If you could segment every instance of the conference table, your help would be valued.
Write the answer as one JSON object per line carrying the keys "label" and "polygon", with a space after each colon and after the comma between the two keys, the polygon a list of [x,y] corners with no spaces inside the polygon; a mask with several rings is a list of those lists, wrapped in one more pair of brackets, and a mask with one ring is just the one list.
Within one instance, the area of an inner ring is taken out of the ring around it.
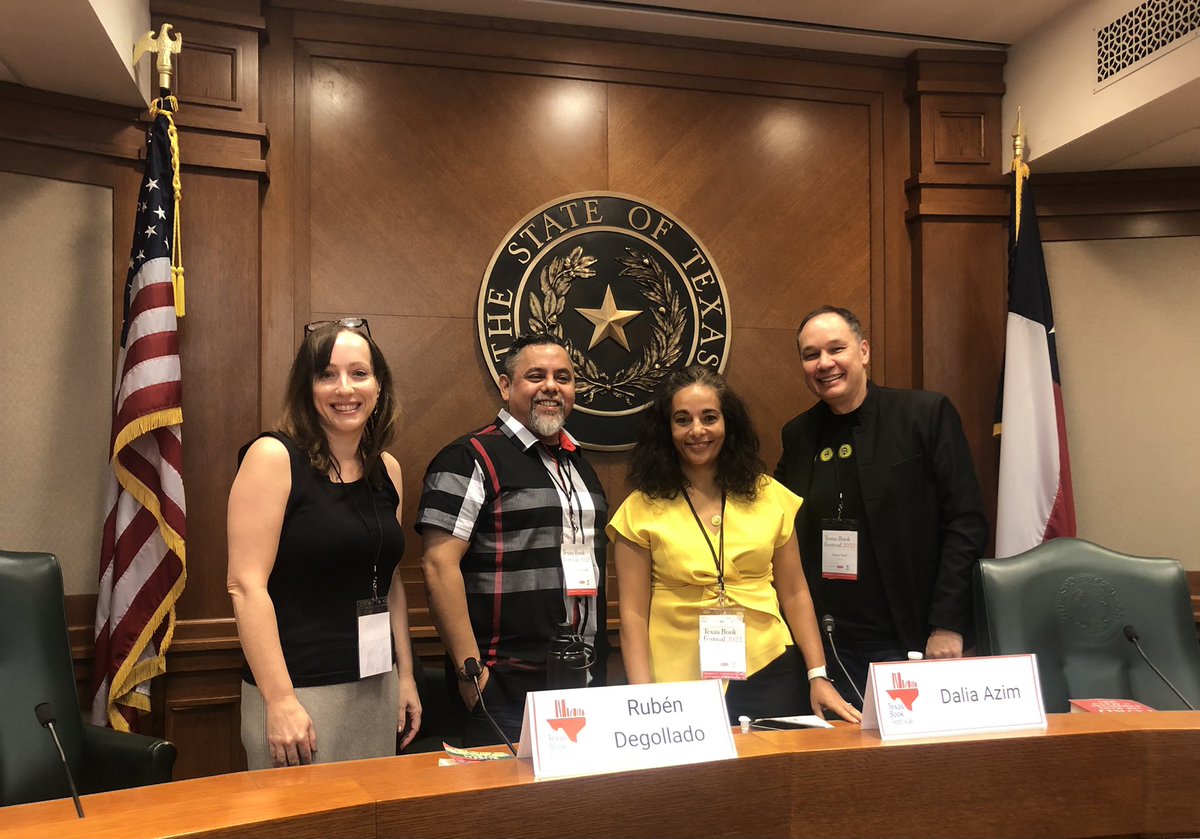
{"label": "conference table", "polygon": [[883,743],[877,733],[841,723],[829,730],[734,733],[738,759],[537,782],[528,760],[507,760],[439,767],[439,753],[222,775],[83,797],[86,820],[77,819],[70,799],[0,808],[0,837],[427,837],[807,836],[830,837],[1049,837],[1200,836],[1200,712],[1050,714],[1047,729],[962,738]]}

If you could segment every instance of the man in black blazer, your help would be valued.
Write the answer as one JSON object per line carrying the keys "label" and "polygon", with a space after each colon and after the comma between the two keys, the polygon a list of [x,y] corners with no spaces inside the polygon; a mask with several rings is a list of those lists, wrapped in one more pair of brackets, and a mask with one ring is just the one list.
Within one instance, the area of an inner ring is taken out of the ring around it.
{"label": "man in black blazer", "polygon": [[[805,500],[796,520],[804,567],[818,615],[831,615],[835,621],[836,652],[861,692],[865,687],[868,664],[873,661],[903,660],[915,651],[928,658],[959,658],[972,640],[971,568],[986,548],[988,529],[979,486],[958,413],[944,394],[878,387],[866,376],[871,351],[857,317],[847,309],[825,306],[804,317],[797,338],[807,386],[821,401],[786,424],[782,430],[783,452],[774,476]],[[847,701],[858,702],[842,679],[834,679]]]}

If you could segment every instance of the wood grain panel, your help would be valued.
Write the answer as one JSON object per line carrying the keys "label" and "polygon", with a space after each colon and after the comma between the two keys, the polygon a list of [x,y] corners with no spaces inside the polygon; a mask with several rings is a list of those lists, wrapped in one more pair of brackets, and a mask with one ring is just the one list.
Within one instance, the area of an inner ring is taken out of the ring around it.
{"label": "wood grain panel", "polygon": [[999,114],[1004,53],[956,53],[944,51],[919,51],[910,58],[910,103],[920,117],[912,123],[912,175],[906,183],[913,269],[912,302],[914,325],[914,383],[919,387],[948,394],[961,416],[983,493],[985,511],[994,525],[999,444],[991,437],[997,384],[1003,360],[1007,291],[1007,213],[1001,169]]}
{"label": "wood grain panel", "polygon": [[375,802],[351,779],[340,779],[323,786],[318,795],[306,785],[266,784],[254,773],[241,773],[218,778],[191,780],[166,786],[146,787],[139,790],[147,798],[131,807],[126,801],[130,791],[83,797],[86,821],[77,820],[69,799],[32,806],[43,808],[47,816],[42,822],[4,822],[0,831],[28,837],[59,837],[74,835],[140,837],[163,836],[214,837],[308,837],[322,839],[329,836],[375,837]]}
{"label": "wood grain panel", "polygon": [[510,228],[532,209],[558,196],[603,187],[605,181],[604,88],[577,81],[316,58],[311,67],[311,305],[320,310],[473,318],[479,285],[488,262]]}
{"label": "wood grain panel", "polygon": [[935,116],[934,127],[934,162],[939,163],[967,163],[988,164],[988,159],[986,114],[976,111],[958,111],[947,109],[938,109]]}
{"label": "wood grain panel", "polygon": [[993,221],[925,221],[914,234],[914,260],[921,264],[920,296],[924,341],[920,359],[924,388],[948,394],[960,414],[983,493],[985,510],[994,526],[999,446],[992,434],[996,396],[1005,343],[1007,242],[1005,229]]}
{"label": "wood grain panel", "polygon": [[177,94],[181,101],[239,110],[243,107],[239,99],[238,72],[240,57],[236,48],[210,45],[189,42],[189,50],[179,53],[179,79]]}
{"label": "wood grain panel", "polygon": [[163,23],[171,22],[185,40],[185,45],[177,60],[174,90],[183,109],[229,121],[257,123],[259,116],[259,32],[222,19],[219,10],[207,10],[204,5],[192,3],[187,6],[192,12],[192,17],[181,19],[170,14],[179,10],[179,4],[162,9],[152,9],[152,24],[156,33]]}
{"label": "wood grain panel", "polygon": [[[505,760],[439,768],[436,754],[260,771],[84,797],[88,820],[75,820],[66,799],[6,808],[0,836],[311,836],[320,828],[334,835],[371,836],[685,836],[992,837],[997,836],[1086,837],[1194,835],[1200,822],[1200,805],[1193,794],[1200,713],[1180,712],[1166,714],[1050,715],[1047,730],[885,745],[876,733],[840,723],[832,730],[734,734],[738,759],[537,783],[528,760]],[[849,803],[843,778],[872,793]]]}
{"label": "wood grain panel", "polygon": [[[1036,737],[985,741],[906,744],[891,747],[888,761],[875,761],[876,756],[849,751],[804,753],[792,764],[793,818],[815,836],[919,836],[925,839],[964,839],[971,836],[1101,836],[1134,834],[1144,818],[1141,809],[1133,806],[1115,812],[1072,805],[1076,784],[1087,784],[1088,794],[1102,800],[1137,800],[1141,793],[1139,780],[1105,767],[1105,756],[1120,752],[1126,740],[1121,732],[1112,732],[1060,742]],[[875,792],[869,813],[826,795],[829,778],[847,778]],[[961,808],[972,813],[970,825],[944,817]],[[864,745],[876,738],[874,732],[861,732]],[[984,759],[990,764],[986,777],[979,773]]]}
{"label": "wood grain panel", "polygon": [[240,697],[207,696],[191,700],[167,700],[164,734],[166,738],[176,744],[179,753],[174,772],[175,778],[182,779],[216,775],[235,769],[244,769],[246,761],[240,738]]}
{"label": "wood grain panel", "polygon": [[[465,317],[447,318],[393,315],[379,318],[373,314],[370,320],[372,333],[389,362],[401,402],[400,436],[390,449],[403,469],[403,500],[402,515],[407,543],[405,564],[419,561],[419,538],[413,529],[424,473],[429,463],[441,448],[458,437],[490,423],[503,403],[476,349],[473,320]],[[329,316],[322,311],[317,317]]]}
{"label": "wood grain panel", "polygon": [[[734,345],[738,351],[732,357],[726,372],[729,384],[748,405],[760,440],[762,458],[769,473],[773,471],[782,452],[781,429],[788,420],[815,404],[815,398],[806,387],[795,339],[795,327],[775,329],[747,327],[734,329]],[[861,293],[858,297],[835,288],[829,292],[829,299],[856,310],[867,311],[870,304]]]}
{"label": "wood grain panel", "polygon": [[188,498],[188,583],[177,610],[182,618],[227,616],[233,612],[226,588],[225,505],[235,472],[237,449],[257,434],[258,323],[257,319],[259,183],[250,175],[221,175],[185,170],[182,230],[187,286],[187,315],[181,322],[184,399],[184,473]]}
{"label": "wood grain panel", "polygon": [[1200,236],[1200,167],[1166,169],[1037,175],[1037,166],[1033,163],[1034,176],[1031,180],[1036,196],[1041,236],[1044,242],[1102,239],[1147,238],[1178,236]]}
{"label": "wood grain panel", "polygon": [[[466,837],[479,835],[479,827],[446,815],[457,812],[486,812],[488,835],[539,837],[609,837],[625,835],[664,837],[788,836],[790,790],[784,758],[770,757],[753,761],[720,762],[637,772],[638,781],[597,796],[595,779],[567,779],[548,783],[465,791],[445,797],[381,804],[378,813],[378,837]],[[696,794],[705,789],[747,790],[752,787],[775,807],[731,807],[721,796]],[[536,813],[544,817],[529,818]]]}
{"label": "wood grain panel", "polygon": [[794,328],[801,316],[837,292],[869,304],[871,253],[870,135],[868,107],[859,103],[834,103],[628,86],[611,89],[611,189],[644,197],[687,225],[709,250],[723,275],[734,323],[766,328]]}

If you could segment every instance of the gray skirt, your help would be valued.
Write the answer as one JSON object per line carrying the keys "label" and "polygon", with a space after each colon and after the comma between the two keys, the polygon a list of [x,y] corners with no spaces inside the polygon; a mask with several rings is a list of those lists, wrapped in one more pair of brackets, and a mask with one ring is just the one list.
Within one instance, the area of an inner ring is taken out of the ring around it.
{"label": "gray skirt", "polygon": [[[316,734],[317,750],[314,762],[323,763],[390,756],[395,755],[398,720],[398,678],[394,668],[389,672],[348,683],[295,689],[296,697],[312,719]],[[241,687],[241,739],[246,752],[249,770],[264,769],[273,767],[266,734],[266,707],[260,689],[242,680]]]}

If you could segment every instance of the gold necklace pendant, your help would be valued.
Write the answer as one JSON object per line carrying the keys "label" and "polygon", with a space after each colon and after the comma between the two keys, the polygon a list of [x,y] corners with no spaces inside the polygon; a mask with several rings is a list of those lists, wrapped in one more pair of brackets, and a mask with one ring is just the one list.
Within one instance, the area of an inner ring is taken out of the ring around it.
{"label": "gold necklace pendant", "polygon": [[716,514],[711,517],[711,522],[712,526],[716,527],[720,527],[723,521],[721,514]]}

